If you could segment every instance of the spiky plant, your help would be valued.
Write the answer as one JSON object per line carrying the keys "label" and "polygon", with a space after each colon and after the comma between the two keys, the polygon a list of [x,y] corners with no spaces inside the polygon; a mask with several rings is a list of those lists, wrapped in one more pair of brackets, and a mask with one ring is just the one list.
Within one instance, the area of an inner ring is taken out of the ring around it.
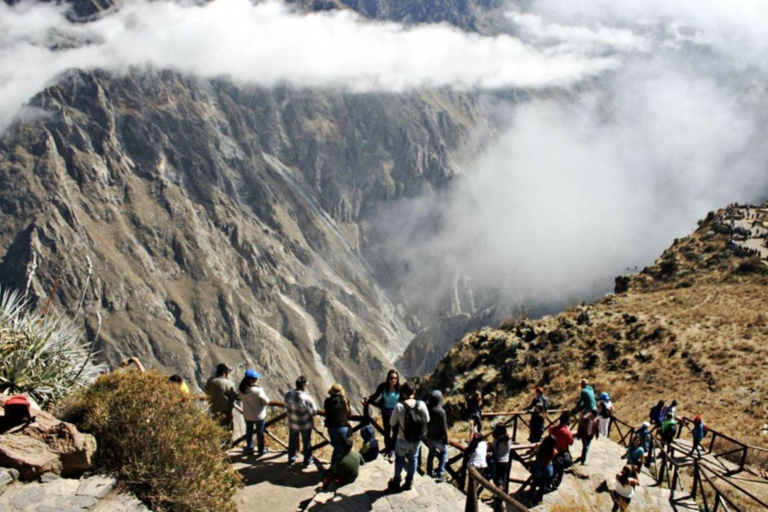
{"label": "spiky plant", "polygon": [[36,311],[24,297],[16,291],[0,289],[0,393],[23,393],[33,398],[42,406],[48,406],[77,388],[89,383],[105,370],[107,366],[94,363],[92,345],[88,343],[83,328],[72,318],[49,310],[44,313]]}

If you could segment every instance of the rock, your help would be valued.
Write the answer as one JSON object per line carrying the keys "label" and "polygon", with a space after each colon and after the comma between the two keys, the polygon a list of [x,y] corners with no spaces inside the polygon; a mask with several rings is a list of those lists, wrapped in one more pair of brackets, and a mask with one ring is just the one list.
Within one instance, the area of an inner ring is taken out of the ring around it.
{"label": "rock", "polygon": [[116,483],[115,479],[102,476],[95,476],[82,480],[77,490],[76,494],[82,496],[90,496],[101,499],[110,493],[115,487]]}
{"label": "rock", "polygon": [[[29,481],[38,478],[47,472],[66,476],[81,472],[90,468],[96,449],[96,441],[92,435],[81,433],[71,424],[60,421],[47,412],[37,410],[33,413],[36,421],[26,426],[12,428],[0,437],[0,465],[18,470],[21,480]],[[4,402],[4,398],[0,397],[0,407]]]}
{"label": "rock", "polygon": [[582,311],[577,318],[577,324],[580,325],[591,325],[591,319],[589,314],[588,311]]}

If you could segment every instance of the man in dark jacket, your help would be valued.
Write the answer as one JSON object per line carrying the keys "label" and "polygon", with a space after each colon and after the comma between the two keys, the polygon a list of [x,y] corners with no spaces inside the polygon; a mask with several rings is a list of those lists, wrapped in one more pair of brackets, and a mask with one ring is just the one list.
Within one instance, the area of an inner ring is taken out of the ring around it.
{"label": "man in dark jacket", "polygon": [[[448,431],[446,413],[442,406],[443,396],[439,390],[435,390],[430,394],[428,402],[428,408],[430,420],[427,429],[427,444],[429,449],[427,463],[427,474],[441,482],[444,478],[444,473],[448,455],[447,447],[448,441]],[[438,458],[438,466],[437,470],[433,472],[433,464],[436,457]]]}

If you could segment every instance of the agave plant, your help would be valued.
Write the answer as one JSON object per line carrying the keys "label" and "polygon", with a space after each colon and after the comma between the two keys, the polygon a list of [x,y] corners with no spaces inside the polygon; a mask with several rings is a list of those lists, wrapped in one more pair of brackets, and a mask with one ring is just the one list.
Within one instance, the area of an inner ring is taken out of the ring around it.
{"label": "agave plant", "polygon": [[106,369],[105,365],[95,364],[92,343],[88,343],[83,329],[74,318],[50,311],[39,313],[18,291],[0,290],[0,393],[23,393],[33,398],[42,406],[48,406],[77,388],[89,383]]}

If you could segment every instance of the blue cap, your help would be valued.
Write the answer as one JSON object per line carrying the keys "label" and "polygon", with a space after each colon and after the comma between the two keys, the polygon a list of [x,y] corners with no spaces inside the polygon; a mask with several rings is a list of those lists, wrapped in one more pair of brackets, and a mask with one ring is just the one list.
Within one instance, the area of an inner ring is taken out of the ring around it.
{"label": "blue cap", "polygon": [[600,400],[604,401],[608,401],[610,400],[610,396],[608,393],[604,392],[602,392],[599,397]]}
{"label": "blue cap", "polygon": [[261,378],[262,374],[255,371],[256,370],[248,369],[245,373],[245,377],[248,378],[258,379]]}

